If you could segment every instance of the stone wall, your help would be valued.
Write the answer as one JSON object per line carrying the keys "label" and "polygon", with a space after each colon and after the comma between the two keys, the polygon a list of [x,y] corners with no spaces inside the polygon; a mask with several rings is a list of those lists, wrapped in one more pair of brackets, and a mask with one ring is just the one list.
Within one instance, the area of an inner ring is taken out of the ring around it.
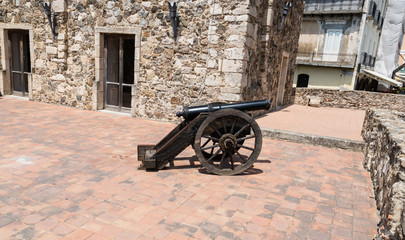
{"label": "stone wall", "polygon": [[380,219],[378,230],[379,235],[378,240],[393,239],[405,240],[405,140],[405,113],[386,110],[367,110],[362,133],[365,143],[365,155],[364,166],[369,171],[373,185],[375,198]]}
{"label": "stone wall", "polygon": [[[204,104],[210,102],[229,102],[253,100],[267,98],[273,99],[274,107],[280,73],[282,54],[288,54],[289,62],[284,103],[291,103],[294,61],[296,54],[304,4],[302,0],[294,2],[281,30],[277,30],[281,17],[284,1],[261,0],[257,1],[208,0],[178,1],[179,30],[177,42],[173,38],[173,33],[167,0],[146,1],[138,0],[109,1],[81,0],[50,0],[57,19],[57,35],[54,40],[45,14],[39,1],[19,0],[17,6],[15,0],[3,0],[0,4],[0,26],[12,27],[22,23],[32,27],[32,46],[33,50],[32,63],[32,100],[96,110],[102,108],[103,95],[98,94],[103,91],[103,41],[104,33],[97,35],[97,28],[122,29],[139,28],[139,50],[136,54],[135,83],[132,89],[132,115],[138,117],[155,119],[176,120],[175,113],[185,105]],[[5,59],[1,55],[4,51],[0,51],[0,59]]]}
{"label": "stone wall", "polygon": [[299,88],[295,88],[294,104],[301,105],[307,105],[310,98],[315,97],[319,98],[320,102],[320,106],[325,107],[345,108],[352,109],[361,109],[365,110],[369,108],[373,108],[394,110],[403,111],[405,104],[405,95],[392,94],[375,92],[361,91],[343,91],[335,90],[319,89]]}
{"label": "stone wall", "polygon": [[294,77],[295,61],[298,48],[297,41],[298,43],[303,13],[304,5],[301,1],[295,1],[293,6],[285,20],[282,27],[280,27],[282,15],[281,15],[284,5],[284,1],[251,1],[251,5],[249,9],[250,16],[248,28],[248,38],[246,42],[248,54],[247,83],[243,90],[245,100],[251,100],[265,97],[272,100],[272,108],[276,107],[277,92],[282,66],[282,60],[283,56],[288,57],[287,80],[283,87],[285,88],[283,101],[285,105],[293,102],[293,93],[292,82]]}

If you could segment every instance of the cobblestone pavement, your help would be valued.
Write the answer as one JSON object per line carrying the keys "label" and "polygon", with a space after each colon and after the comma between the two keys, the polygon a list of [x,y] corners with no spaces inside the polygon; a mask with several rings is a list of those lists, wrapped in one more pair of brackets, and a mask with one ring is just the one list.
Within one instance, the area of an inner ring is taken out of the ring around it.
{"label": "cobblestone pavement", "polygon": [[191,149],[187,149],[175,163],[175,167],[157,172],[137,171],[136,147],[138,143],[157,143],[174,125],[170,124],[45,104],[3,96],[0,100],[0,239],[203,239],[356,239],[372,239],[377,222],[368,173],[361,166],[362,154],[346,151],[264,139],[262,154],[251,171],[243,175],[228,177],[207,174],[202,171]]}

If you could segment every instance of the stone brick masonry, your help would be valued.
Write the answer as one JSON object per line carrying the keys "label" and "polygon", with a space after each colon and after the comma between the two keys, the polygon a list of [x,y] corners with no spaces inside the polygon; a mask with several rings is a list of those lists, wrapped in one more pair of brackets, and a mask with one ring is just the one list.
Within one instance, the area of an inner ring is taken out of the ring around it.
{"label": "stone brick masonry", "polygon": [[345,108],[352,109],[361,109],[366,110],[369,108],[388,109],[391,110],[404,111],[405,101],[405,95],[391,94],[374,92],[360,91],[344,91],[321,89],[295,88],[295,98],[294,103],[300,105],[307,105],[310,97],[317,97],[320,101],[320,106],[325,107]]}
{"label": "stone brick masonry", "polygon": [[405,137],[405,130],[404,125],[405,117],[405,113],[385,110],[368,110],[366,116],[362,133],[364,139],[366,144],[364,166],[369,171],[374,187],[375,198],[380,219],[378,232],[379,236],[378,240],[389,239],[401,240],[405,239],[405,155],[404,153],[405,145],[404,141]]}
{"label": "stone brick masonry", "polygon": [[[288,56],[287,79],[285,83],[284,104],[292,102],[292,81],[303,9],[304,1],[295,1],[283,25],[280,29],[284,1],[261,0],[255,1],[208,0],[178,1],[179,28],[177,42],[173,38],[173,34],[167,1],[157,0],[152,1],[130,0],[116,1],[74,0],[70,1],[58,0],[50,1],[56,13],[57,25],[57,37],[53,39],[49,25],[41,5],[41,1],[17,0],[3,0],[0,4],[0,47],[7,48],[7,31],[24,26],[31,30],[32,74],[29,84],[31,90],[30,95],[32,100],[78,107],[82,109],[102,109],[104,96],[103,88],[104,80],[103,39],[106,34],[136,34],[136,40],[134,84],[132,88],[132,115],[140,118],[163,119],[171,121],[176,119],[174,113],[186,105],[204,104],[208,102],[229,102],[254,100],[262,98],[271,98],[275,109],[278,84],[283,56]],[[3,90],[0,82],[0,90],[8,95],[6,84],[8,72],[5,56],[6,51],[2,48],[0,55],[2,66]]]}

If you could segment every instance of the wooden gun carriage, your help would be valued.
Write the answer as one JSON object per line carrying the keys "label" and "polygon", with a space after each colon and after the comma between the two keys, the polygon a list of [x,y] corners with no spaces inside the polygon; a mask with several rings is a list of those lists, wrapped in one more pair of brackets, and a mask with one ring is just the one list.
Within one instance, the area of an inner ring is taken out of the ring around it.
{"label": "wooden gun carriage", "polygon": [[260,128],[254,119],[246,112],[258,110],[268,110],[271,104],[268,99],[263,100],[231,104],[211,104],[193,107],[185,107],[182,112],[175,114],[185,120],[175,128],[156,145],[138,145],[138,161],[142,161],[140,169],[153,170],[158,170],[163,168],[185,149],[191,144],[194,149],[197,157],[200,162],[209,172],[221,175],[233,175],[241,173],[250,168],[257,159],[260,153],[262,146],[262,136]]}

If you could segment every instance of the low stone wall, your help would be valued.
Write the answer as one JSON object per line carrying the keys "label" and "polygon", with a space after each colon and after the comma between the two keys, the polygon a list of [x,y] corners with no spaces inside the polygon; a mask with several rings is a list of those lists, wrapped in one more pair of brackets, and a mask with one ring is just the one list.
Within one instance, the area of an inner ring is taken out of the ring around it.
{"label": "low stone wall", "polygon": [[405,101],[405,95],[391,94],[374,92],[360,91],[345,91],[322,89],[296,88],[295,91],[295,95],[294,104],[301,105],[307,105],[310,97],[315,97],[319,98],[321,107],[347,108],[352,109],[361,109],[365,110],[369,108],[387,109],[391,110],[404,111]]}
{"label": "low stone wall", "polygon": [[376,203],[380,222],[378,225],[378,240],[393,239],[405,240],[405,126],[405,113],[386,110],[367,110],[362,133],[365,143],[365,148],[364,152],[365,156],[364,163],[364,167],[369,171],[373,185]]}

